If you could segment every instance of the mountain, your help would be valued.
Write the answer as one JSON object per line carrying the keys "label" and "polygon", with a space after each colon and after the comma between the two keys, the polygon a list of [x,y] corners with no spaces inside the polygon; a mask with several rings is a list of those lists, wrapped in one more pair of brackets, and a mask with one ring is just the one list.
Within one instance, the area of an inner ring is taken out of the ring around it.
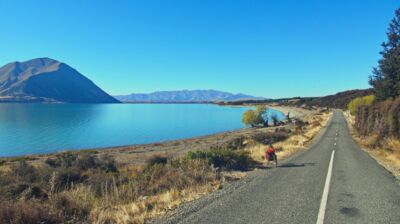
{"label": "mountain", "polygon": [[231,101],[247,99],[263,99],[256,97],[252,96],[239,93],[240,94],[235,94],[213,90],[181,90],[179,91],[159,91],[147,94],[141,93],[125,95],[113,96],[117,99],[124,102],[141,102],[158,103],[181,102],[208,102]]}
{"label": "mountain", "polygon": [[76,70],[64,63],[48,58],[39,58],[23,62],[16,62],[10,63],[0,68],[0,102],[56,102],[79,103],[118,103],[119,101],[109,95]]}

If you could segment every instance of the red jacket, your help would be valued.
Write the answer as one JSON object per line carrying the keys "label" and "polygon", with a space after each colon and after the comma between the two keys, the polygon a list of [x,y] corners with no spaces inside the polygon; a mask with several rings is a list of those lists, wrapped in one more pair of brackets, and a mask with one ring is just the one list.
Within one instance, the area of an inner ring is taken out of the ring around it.
{"label": "red jacket", "polygon": [[270,155],[270,154],[274,154],[275,153],[275,149],[271,147],[267,147],[265,154],[265,159],[268,160]]}

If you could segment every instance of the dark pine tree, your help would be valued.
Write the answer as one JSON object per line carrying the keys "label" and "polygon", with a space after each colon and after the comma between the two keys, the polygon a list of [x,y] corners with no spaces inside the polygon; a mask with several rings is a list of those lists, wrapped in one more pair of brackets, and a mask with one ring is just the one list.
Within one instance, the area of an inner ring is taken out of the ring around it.
{"label": "dark pine tree", "polygon": [[388,40],[382,44],[383,49],[380,53],[382,56],[378,63],[378,67],[373,69],[373,74],[369,78],[369,83],[373,86],[376,98],[379,100],[382,100],[390,98],[395,98],[400,96],[400,8],[396,10],[394,19],[390,23],[387,34]]}

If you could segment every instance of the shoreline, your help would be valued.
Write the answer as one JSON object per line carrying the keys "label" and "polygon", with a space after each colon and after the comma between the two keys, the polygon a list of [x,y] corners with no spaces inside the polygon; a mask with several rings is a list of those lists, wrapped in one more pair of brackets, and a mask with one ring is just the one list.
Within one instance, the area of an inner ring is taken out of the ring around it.
{"label": "shoreline", "polygon": [[64,150],[41,154],[29,154],[17,156],[4,157],[0,157],[0,161],[18,161],[22,160],[31,161],[34,163],[40,163],[49,158],[63,153],[82,154],[94,154],[100,157],[100,156],[104,155],[113,157],[118,162],[122,164],[141,165],[145,164],[147,159],[155,155],[163,155],[174,158],[184,155],[189,151],[200,150],[206,150],[215,147],[227,147],[233,144],[239,144],[240,139],[251,138],[251,136],[268,133],[274,133],[276,129],[288,127],[286,125],[285,126],[252,128],[244,128],[212,134],[188,138],[157,142],[142,144],[94,148],[88,148],[76,150]]}
{"label": "shoreline", "polygon": [[302,108],[285,106],[268,105],[266,106],[270,108],[281,112],[286,116],[289,112],[290,118],[304,119],[307,118],[310,113],[308,112],[311,110],[307,110]]}
{"label": "shoreline", "polygon": [[[134,144],[111,146],[86,148],[78,149],[65,149],[52,152],[32,154],[28,154],[9,156],[0,156],[0,160],[13,160],[21,158],[32,158],[32,160],[50,157],[53,155],[65,153],[81,153],[90,152],[98,154],[109,154],[114,155],[122,153],[125,154],[129,154],[127,158],[118,160],[128,162],[131,158],[137,163],[144,163],[143,156],[146,154],[152,155],[162,153],[173,154],[169,156],[174,156],[184,154],[192,149],[180,149],[185,146],[190,148],[194,147],[200,150],[214,146],[218,146],[218,144],[227,144],[225,142],[232,140],[236,137],[250,135],[260,133],[272,132],[277,128],[287,127],[286,125],[274,127],[272,126],[268,127],[250,128],[247,127],[209,134],[198,136],[161,141],[139,144]],[[297,118],[304,119],[309,115],[314,113],[314,111],[291,107],[266,105],[267,107],[280,112],[286,116],[289,111],[292,118]],[[249,107],[250,105],[245,106],[239,106],[242,107]],[[131,154],[137,155],[132,157]]]}

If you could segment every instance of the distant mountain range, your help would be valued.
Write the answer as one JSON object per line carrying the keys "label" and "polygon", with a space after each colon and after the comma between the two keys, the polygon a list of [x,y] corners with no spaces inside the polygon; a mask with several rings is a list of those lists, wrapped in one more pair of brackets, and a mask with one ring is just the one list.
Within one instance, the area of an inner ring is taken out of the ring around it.
{"label": "distant mountain range", "polygon": [[16,62],[10,63],[0,68],[0,102],[56,102],[79,103],[119,103],[119,101],[109,95],[76,70],[64,63],[48,58],[39,58],[23,62]]}
{"label": "distant mountain range", "polygon": [[228,92],[224,92],[215,90],[180,90],[178,91],[159,91],[147,94],[143,93],[135,93],[127,95],[123,95],[113,96],[117,99],[123,102],[128,102],[137,103],[141,102],[146,103],[156,103],[193,102],[211,102],[232,101],[250,99],[263,99],[265,98],[251,96],[249,95],[238,93],[240,94],[233,94]]}
{"label": "distant mountain range", "polygon": [[169,91],[160,91],[147,94],[142,93],[123,95],[112,97],[97,86],[90,80],[68,65],[53,59],[47,58],[38,58],[23,62],[12,62],[0,68],[0,102],[54,102],[77,103],[119,103],[119,101],[137,103],[190,103],[213,102],[230,102],[240,100],[261,100],[265,98],[257,97],[239,93],[235,94],[214,90],[191,90]]}

